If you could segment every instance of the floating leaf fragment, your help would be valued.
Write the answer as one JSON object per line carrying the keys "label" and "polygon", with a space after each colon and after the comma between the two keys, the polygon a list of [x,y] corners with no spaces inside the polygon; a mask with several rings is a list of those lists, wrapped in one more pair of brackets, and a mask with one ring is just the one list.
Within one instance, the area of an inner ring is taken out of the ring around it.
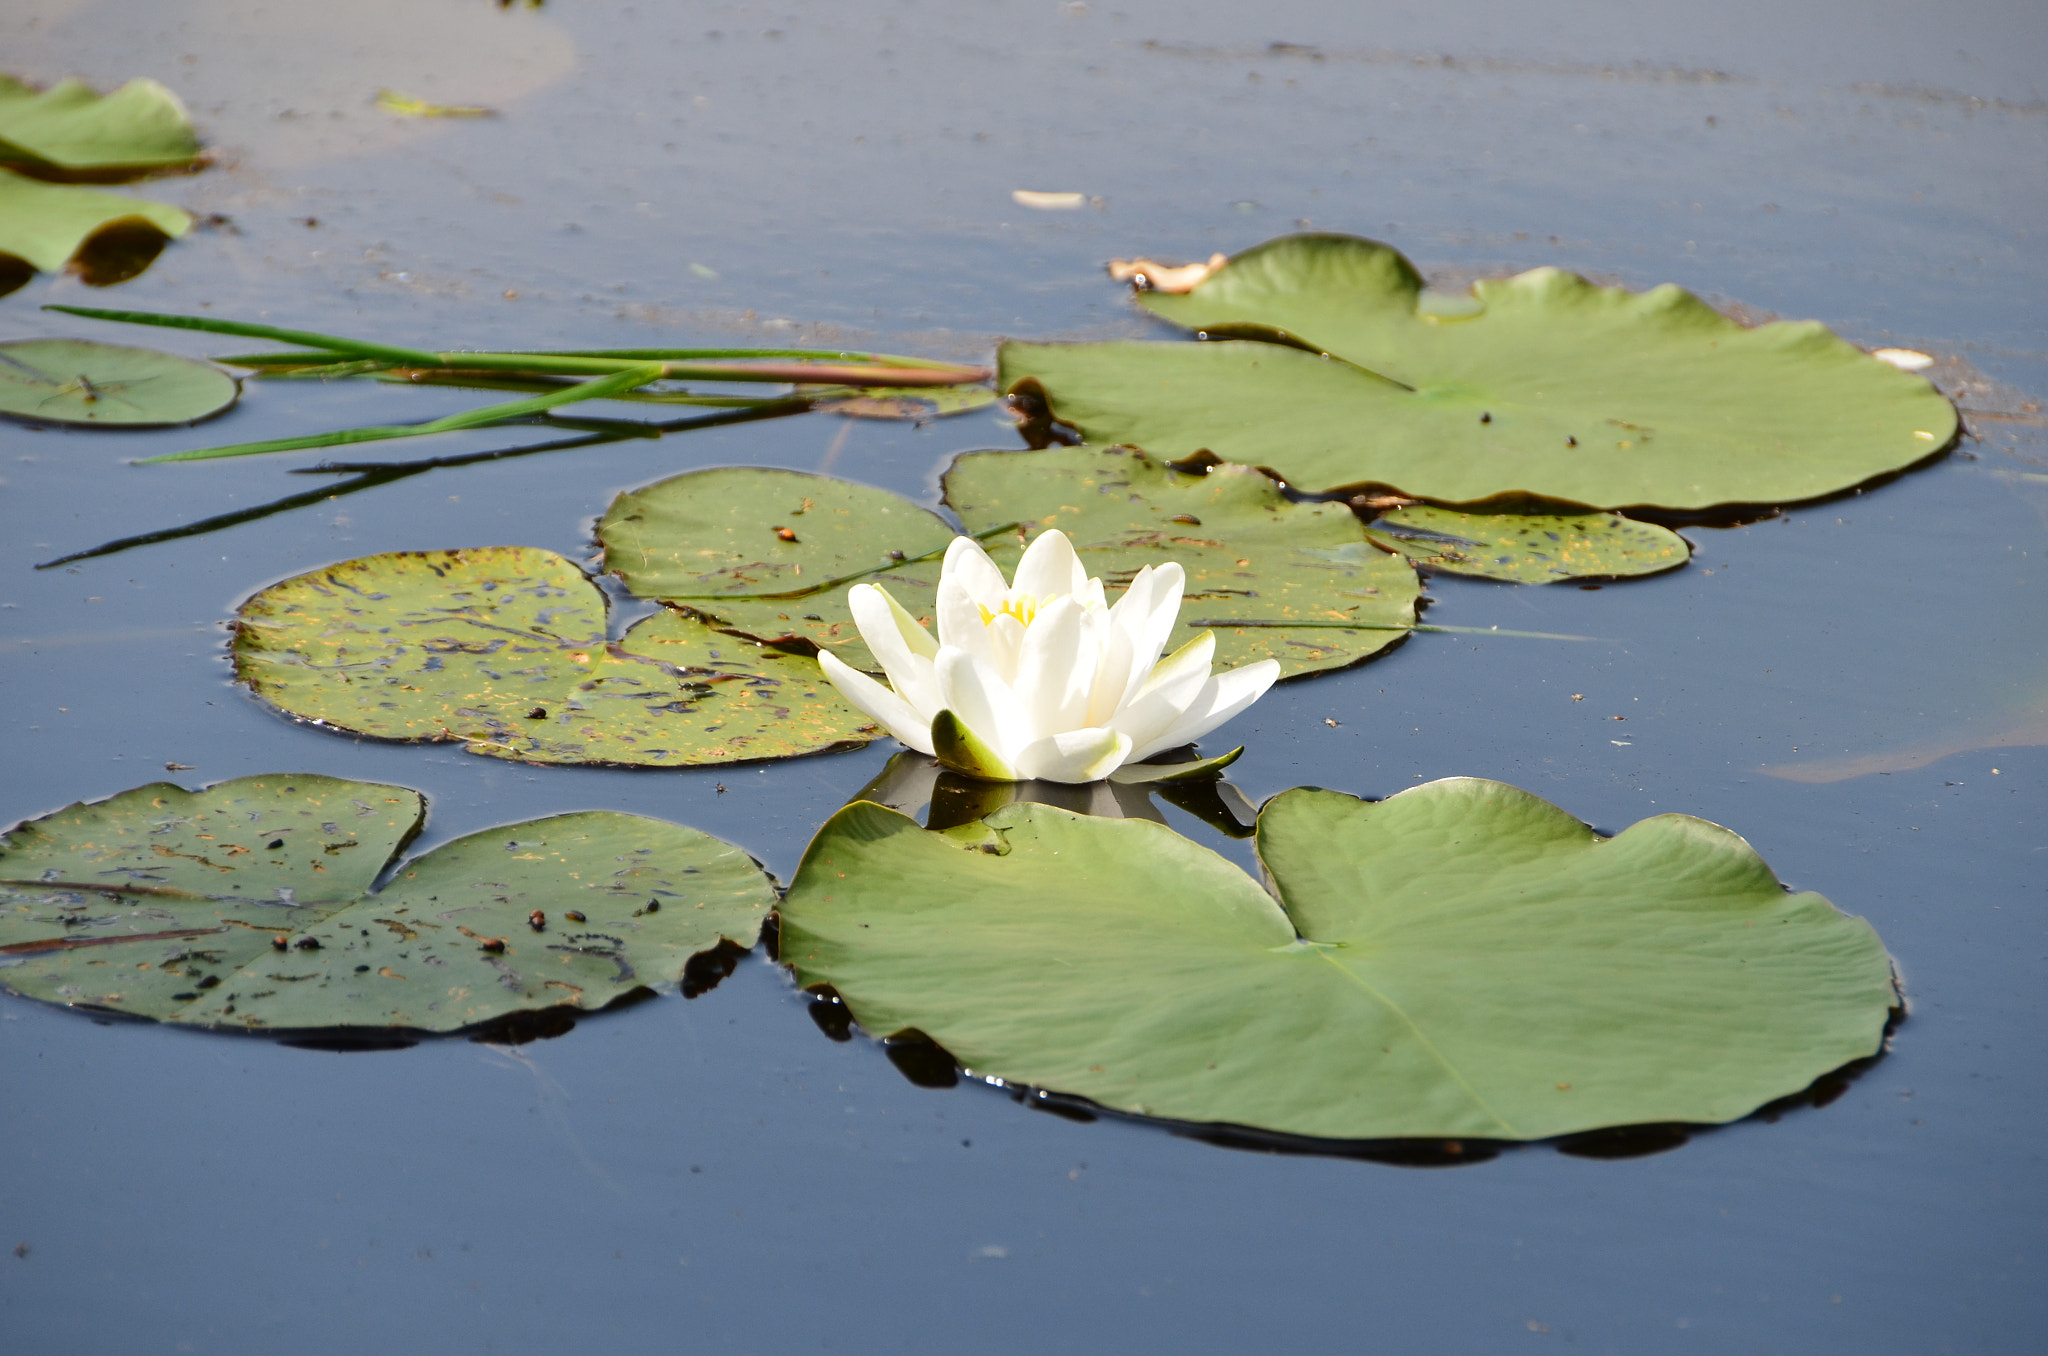
{"label": "floating leaf fragment", "polygon": [[236,778],[195,792],[160,782],[22,824],[0,842],[0,983],[29,997],[190,1025],[257,1031],[364,1028],[450,1033],[521,1012],[596,1010],[637,989],[673,986],[692,957],[726,943],[752,947],[775,897],[772,884],[744,852],[691,828],[609,811],[567,814],[470,834],[403,864],[380,891],[371,885],[422,825],[424,798],[407,788],[305,775]]}
{"label": "floating leaf fragment", "polygon": [[1052,211],[1081,209],[1089,204],[1088,194],[1077,192],[1039,191],[1018,189],[1013,191],[1011,195],[1013,202],[1030,209]]}
{"label": "floating leaf fragment", "polygon": [[374,104],[380,110],[395,116],[410,118],[481,118],[498,116],[498,110],[489,107],[436,104],[388,89],[378,91]]}
{"label": "floating leaf fragment", "polygon": [[1152,822],[1084,817],[1046,806],[1010,805],[984,821],[937,834],[882,806],[854,803],[820,829],[781,907],[781,956],[803,986],[830,985],[870,1034],[925,1033],[977,1075],[1157,1118],[1333,1139],[1456,1138],[1535,1140],[1623,1124],[1728,1122],[1879,1050],[1897,997],[1888,956],[1872,928],[1813,894],[1789,894],[1747,844],[1726,829],[1682,815],[1656,816],[1608,840],[1542,799],[1502,784],[1463,777],[1419,786],[1375,804],[1330,791],[1295,789],[1271,800],[1258,818],[1257,849],[1279,900],[1226,860]]}
{"label": "floating leaf fragment", "polygon": [[1171,293],[1184,293],[1192,290],[1229,261],[1221,252],[1212,255],[1206,262],[1167,266],[1147,259],[1115,260],[1108,263],[1107,270],[1112,280],[1132,283],[1142,290],[1153,290]]}
{"label": "floating leaf fragment", "polygon": [[810,661],[715,632],[702,623],[664,611],[635,624],[618,642],[607,641],[605,595],[570,562],[550,552],[517,546],[434,552],[398,552],[343,562],[271,585],[239,608],[233,647],[237,677],[263,699],[296,717],[330,729],[407,742],[457,741],[473,753],[537,763],[681,767],[794,756],[854,745],[876,737],[867,720],[842,702]]}
{"label": "floating leaf fragment", "polygon": [[1913,350],[1898,348],[1883,348],[1872,351],[1870,357],[1906,372],[1918,372],[1933,365],[1934,359],[1930,355]]}
{"label": "floating leaf fragment", "polygon": [[142,428],[194,423],[225,410],[236,401],[239,389],[233,378],[206,363],[148,349],[70,339],[35,339],[0,343],[0,414],[33,421]]}

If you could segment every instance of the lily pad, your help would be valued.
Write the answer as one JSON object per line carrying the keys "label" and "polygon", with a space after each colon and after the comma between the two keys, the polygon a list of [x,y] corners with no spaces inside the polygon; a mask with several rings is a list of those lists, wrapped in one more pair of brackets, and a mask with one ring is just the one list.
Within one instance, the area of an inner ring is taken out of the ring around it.
{"label": "lily pad", "polygon": [[238,677],[260,697],[294,716],[339,731],[410,742],[457,741],[472,753],[531,762],[651,766],[696,766],[793,756],[855,745],[877,736],[867,718],[842,702],[812,661],[716,632],[701,622],[665,612],[642,620],[616,642],[607,641],[605,596],[573,563],[551,552],[516,546],[436,552],[401,552],[350,560],[283,581],[256,594],[240,608],[233,647]]}
{"label": "lily pad", "polygon": [[[1352,664],[1403,637],[1412,625],[1419,584],[1404,561],[1368,546],[1357,519],[1342,504],[1291,502],[1269,478],[1244,467],[1215,466],[1206,474],[1178,471],[1124,449],[1059,449],[1041,452],[981,452],[962,455],[944,477],[946,501],[1004,571],[1013,570],[1030,533],[1057,526],[1072,538],[1089,573],[1118,590],[1144,565],[1178,560],[1189,574],[1181,621],[1187,631],[1217,630],[1216,664],[1227,668],[1273,656],[1289,675]],[[937,515],[884,491],[797,472],[730,468],[687,473],[619,498],[598,526],[606,563],[635,593],[676,603],[720,628],[770,642],[810,642],[865,670],[879,667],[860,640],[845,599],[852,583],[881,583],[912,615],[928,618],[950,529]]]}
{"label": "lily pad", "polygon": [[782,906],[781,956],[804,986],[831,985],[870,1033],[924,1032],[977,1075],[1075,1096],[1127,1113],[1340,1140],[1460,1137],[1526,1141],[1627,1124],[1729,1122],[1879,1049],[1897,995],[1888,958],[1873,929],[1812,893],[1789,894],[1742,838],[1687,815],[1658,815],[1609,840],[1535,795],[1498,783],[1461,777],[1420,786],[1376,804],[1313,788],[1282,793],[1261,812],[1256,844],[1279,901],[1224,858],[1143,819],[1099,820],[1046,806],[1010,805],[981,823],[933,834],[894,810],[859,802],[834,815],[813,842]]}
{"label": "lily pad", "polygon": [[160,782],[25,823],[0,839],[0,983],[30,997],[191,1025],[274,1031],[365,1027],[452,1032],[516,1013],[558,1008],[595,1010],[634,990],[674,984],[690,958],[721,942],[752,947],[775,896],[772,884],[744,852],[694,829],[607,810],[564,815],[473,833],[407,862],[374,894],[370,886],[420,828],[425,802],[409,789],[305,775],[236,778],[195,793]]}
{"label": "lily pad", "polygon": [[1690,548],[1680,535],[1662,526],[1634,521],[1615,514],[1559,515],[1474,514],[1422,504],[1387,511],[1366,528],[1367,539],[1433,571],[1519,583],[1545,583],[1574,578],[1639,576],[1679,567],[1690,558]]}
{"label": "lily pad", "polygon": [[1367,546],[1357,519],[1344,504],[1291,501],[1269,477],[1245,465],[1219,465],[1193,472],[1175,469],[1144,453],[1124,448],[1061,448],[1035,452],[980,452],[961,455],[943,477],[945,499],[971,532],[1021,520],[1031,531],[1057,527],[1071,538],[1088,573],[1119,589],[1144,566],[1177,560],[1188,574],[1180,621],[1182,636],[1213,628],[1218,668],[1235,668],[1267,657],[1279,661],[1284,677],[1357,663],[1403,638],[1414,624],[1420,582],[1405,561]]}
{"label": "lily pad", "polygon": [[66,79],[41,92],[11,77],[0,74],[0,161],[39,169],[107,174],[141,172],[186,166],[200,155],[200,145],[183,105],[171,91],[153,79],[134,79],[102,97],[80,79]]}
{"label": "lily pad", "polygon": [[1815,322],[1779,322],[1747,329],[1672,284],[1635,295],[1547,267],[1474,285],[1463,306],[1431,305],[1419,273],[1392,247],[1350,236],[1312,235],[1278,239],[1234,257],[1185,294],[1141,293],[1142,305],[1211,339],[1204,343],[1005,344],[998,386],[1037,382],[1053,414],[1095,444],[1132,443],[1173,462],[1206,452],[1225,460],[1270,467],[1303,489],[1386,486],[1412,497],[1460,505],[1513,494],[1602,508],[1652,505],[1685,510],[1791,502],[1837,492],[1909,466],[1948,446],[1957,430],[1955,411],[1926,381],[1871,358]]}
{"label": "lily pad", "polygon": [[69,339],[36,339],[0,343],[0,414],[44,422],[147,427],[197,423],[233,406],[239,394],[238,382],[212,365],[145,348]]}
{"label": "lily pad", "polygon": [[[35,271],[57,271],[70,263],[91,274],[86,281],[101,284],[120,281],[142,271],[132,261],[139,258],[143,267],[168,240],[184,236],[194,223],[191,215],[176,206],[73,185],[43,183],[0,169],[0,294],[22,286]],[[100,241],[121,236],[120,250],[108,249],[128,261],[96,272],[83,266]]]}

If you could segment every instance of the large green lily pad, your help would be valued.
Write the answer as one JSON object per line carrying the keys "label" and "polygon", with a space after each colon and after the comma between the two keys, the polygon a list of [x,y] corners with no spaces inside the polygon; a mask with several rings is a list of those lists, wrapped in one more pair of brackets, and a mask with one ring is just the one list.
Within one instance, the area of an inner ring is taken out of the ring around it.
{"label": "large green lily pad", "polygon": [[1439,503],[1467,504],[1509,494],[1597,507],[1657,506],[1678,509],[1785,503],[1837,492],[1916,463],[1952,442],[1955,411],[1926,381],[1876,361],[1813,321],[1743,327],[1674,285],[1632,295],[1549,267],[1475,285],[1465,307],[1431,305],[1418,272],[1392,247],[1348,236],[1310,235],[1278,239],[1234,257],[1186,294],[1141,293],[1141,303],[1164,318],[1211,336],[1210,343],[1005,344],[998,383],[1007,392],[1029,378],[1042,388],[1053,415],[1096,443],[1132,443],[1175,462],[1206,451],[1225,460],[1270,467],[1304,490],[1376,485]]}
{"label": "large green lily pad", "polygon": [[[1142,566],[1176,560],[1189,572],[1183,628],[1217,630],[1216,664],[1227,668],[1273,656],[1289,675],[1352,664],[1403,637],[1412,626],[1419,584],[1404,561],[1369,546],[1355,517],[1341,504],[1291,502],[1269,478],[1246,467],[1216,466],[1206,474],[1174,470],[1141,453],[1093,448],[965,454],[944,475],[945,500],[1005,571],[1013,570],[1029,535],[1056,526],[1071,536],[1089,572],[1118,592]],[[887,492],[796,472],[735,468],[687,473],[619,498],[599,526],[606,564],[636,593],[677,603],[721,628],[770,642],[808,641],[863,669],[877,668],[852,621],[845,594],[854,582],[881,583],[914,615],[929,619],[944,550],[953,533],[938,516]]]}
{"label": "large green lily pad", "polygon": [[977,1075],[1081,1097],[1127,1113],[1333,1139],[1466,1138],[1533,1140],[1623,1124],[1731,1121],[1879,1048],[1896,995],[1887,954],[1872,929],[1811,893],[1789,894],[1742,838],[1696,818],[1664,814],[1606,840],[1558,808],[1511,786],[1464,777],[1420,786],[1376,804],[1313,788],[1284,792],[1262,810],[1256,843],[1280,900],[1221,857],[1143,819],[1096,819],[1045,806],[1010,805],[982,823],[933,834],[895,811],[859,802],[839,812],[815,838],[782,906],[781,956],[805,986],[832,985],[867,1031],[886,1036],[915,1028],[941,1044]]}
{"label": "large green lily pad", "polygon": [[0,414],[36,421],[134,427],[150,427],[195,423],[233,406],[240,392],[236,381],[213,365],[145,348],[70,339],[36,339],[0,343]]}
{"label": "large green lily pad", "polygon": [[151,79],[136,79],[101,97],[80,79],[66,79],[40,92],[12,77],[0,74],[0,161],[39,169],[107,174],[144,172],[188,165],[200,154],[199,142],[181,102],[168,88]]}
{"label": "large green lily pad", "polygon": [[[184,236],[194,223],[190,214],[172,205],[74,185],[43,183],[0,169],[0,294],[18,288],[36,271],[57,271],[76,259],[83,260],[96,242],[112,236],[152,238],[158,251],[167,240]],[[122,254],[155,257],[145,241],[125,240]],[[124,271],[122,265],[87,281],[118,281],[141,270]]]}
{"label": "large green lily pad", "polygon": [[1640,576],[1679,567],[1691,557],[1684,538],[1662,526],[1634,521],[1613,513],[1570,515],[1477,514],[1426,505],[1411,505],[1387,511],[1366,527],[1367,539],[1430,570],[1510,582],[1540,584],[1575,578]]}
{"label": "large green lily pad", "polygon": [[424,800],[409,789],[305,774],[237,778],[195,793],[161,782],[23,823],[0,841],[0,983],[30,997],[191,1025],[277,1031],[347,1027],[452,1032],[519,1012],[556,1008],[595,1010],[634,990],[674,984],[690,958],[726,940],[750,948],[775,898],[773,885],[744,852],[694,829],[606,810],[564,815],[471,834],[403,864],[381,891],[370,886],[422,824]]}
{"label": "large green lily pad", "polygon": [[808,754],[864,742],[876,736],[867,718],[842,702],[812,660],[768,649],[669,612],[646,618],[615,643],[606,641],[606,598],[574,564],[551,552],[516,546],[434,552],[402,552],[354,559],[288,579],[257,593],[240,609],[233,646],[238,676],[259,696],[294,716],[333,729],[397,741],[460,741],[469,752],[530,762],[657,766],[696,766]]}

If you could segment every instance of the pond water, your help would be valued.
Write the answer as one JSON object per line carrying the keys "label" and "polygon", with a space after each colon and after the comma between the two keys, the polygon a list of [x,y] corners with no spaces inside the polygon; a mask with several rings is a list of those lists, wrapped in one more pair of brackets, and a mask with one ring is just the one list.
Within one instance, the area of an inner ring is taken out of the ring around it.
{"label": "pond water", "polygon": [[[1101,3],[490,4],[490,0],[16,0],[4,21],[6,69],[32,79],[158,77],[186,96],[220,163],[142,190],[223,218],[111,293],[44,276],[0,303],[0,338],[71,334],[218,353],[202,336],[121,330],[37,311],[45,301],[193,311],[439,347],[832,343],[977,359],[998,338],[1155,334],[1100,272],[1112,255],[1208,256],[1308,225],[1389,239],[1425,267],[1465,276],[1552,263],[1639,288],[1672,280],[1709,296],[1936,353],[1977,434],[1940,462],[1877,488],[1737,527],[1691,527],[1687,569],[1594,591],[1432,580],[1431,622],[1595,637],[1583,642],[1419,634],[1364,668],[1283,685],[1229,730],[1250,748],[1231,776],[1255,798],[1309,783],[1375,796],[1454,773],[1514,781],[1609,832],[1664,810],[1696,813],[1744,833],[1785,880],[1871,919],[1896,957],[1912,1007],[1888,1054],[1829,1105],[1725,1126],[1656,1156],[1596,1161],[1538,1145],[1451,1170],[1230,1150],[1130,1121],[1070,1122],[981,1087],[915,1087],[868,1041],[828,1042],[781,971],[757,952],[709,994],[665,997],[512,1050],[455,1041],[347,1055],[128,1024],[0,998],[0,1307],[10,1349],[26,1352],[541,1351],[594,1340],[740,1351],[1282,1350],[2007,1352],[2046,1322],[2043,1155],[2048,735],[2048,439],[2026,393],[2045,393],[2047,27],[2028,3],[1569,4]],[[386,550],[518,543],[589,559],[591,524],[615,492],[699,465],[822,467],[928,501],[953,453],[1018,442],[988,411],[917,427],[810,416],[444,471],[216,532],[37,572],[53,556],[286,496],[322,454],[137,469],[129,456],[467,409],[471,393],[274,383],[205,428],[129,436],[0,428],[0,646],[5,822],[172,774],[189,786],[258,771],[305,771],[415,785],[432,799],[425,846],[492,824],[586,807],[670,817],[739,843],[786,882],[815,826],[883,768],[893,745],[760,768],[639,773],[533,767],[294,728],[229,683],[222,621],[250,591],[321,563]],[[494,120],[396,121],[370,106],[378,89],[502,109]],[[1071,213],[1017,207],[1012,189],[1086,192],[1100,202]],[[506,446],[505,432],[448,435],[432,452]]]}

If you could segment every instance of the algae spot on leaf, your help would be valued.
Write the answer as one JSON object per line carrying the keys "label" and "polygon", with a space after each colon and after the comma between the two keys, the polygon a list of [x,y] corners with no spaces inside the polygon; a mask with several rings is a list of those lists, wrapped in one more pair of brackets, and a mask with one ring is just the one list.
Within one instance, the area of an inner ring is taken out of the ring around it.
{"label": "algae spot on leaf", "polygon": [[1677,509],[1793,502],[1842,490],[1920,462],[1953,441],[1955,410],[1925,381],[1874,359],[1811,321],[1745,328],[1674,285],[1634,295],[1549,268],[1474,284],[1468,306],[1454,309],[1430,298],[1416,269],[1392,247],[1351,236],[1283,237],[1233,257],[1185,293],[1140,292],[1141,306],[1214,339],[1204,343],[1005,344],[1000,356],[1000,389],[1036,382],[1054,416],[1093,443],[1129,442],[1173,462],[1207,451],[1224,460],[1271,467],[1305,490],[1374,485],[1438,503],[1467,504],[1510,493],[1608,509],[1648,504]]}
{"label": "algae spot on leaf", "polygon": [[550,552],[516,546],[364,557],[288,579],[257,593],[239,611],[233,647],[238,677],[266,702],[323,727],[397,741],[459,741],[470,752],[527,762],[682,767],[786,757],[845,747],[875,737],[868,719],[842,702],[812,661],[717,633],[698,621],[663,611],[638,623],[617,642],[607,641],[605,596],[572,563]]}
{"label": "algae spot on leaf", "polygon": [[28,822],[0,839],[0,983],[29,997],[191,1025],[259,1031],[370,1028],[452,1033],[518,1013],[562,1009],[594,1011],[635,990],[675,986],[692,958],[727,943],[751,948],[774,901],[774,885],[744,852],[694,829],[607,810],[564,815],[469,834],[400,865],[382,890],[370,886],[420,827],[425,803],[411,789],[313,776],[270,775],[237,779],[194,792],[159,783]]}
{"label": "algae spot on leaf", "polygon": [[210,364],[144,348],[70,339],[36,339],[0,343],[0,414],[30,421],[144,428],[196,423],[233,406],[240,392],[237,381]]}
{"label": "algae spot on leaf", "polygon": [[1870,927],[1814,894],[1788,894],[1749,846],[1728,830],[1682,815],[1656,816],[1608,840],[1542,799],[1499,783],[1460,778],[1419,786],[1377,804],[1305,788],[1277,796],[1261,813],[1256,844],[1279,900],[1223,858],[1144,819],[1095,819],[1044,806],[1010,805],[981,823],[938,834],[887,808],[860,802],[841,811],[816,836],[782,906],[781,956],[803,986],[829,984],[871,1034],[922,1030],[977,1074],[1147,1116],[1331,1139],[1466,1138],[1530,1141],[1625,1124],[1732,1121],[1878,1049],[1897,996],[1887,953]]}

